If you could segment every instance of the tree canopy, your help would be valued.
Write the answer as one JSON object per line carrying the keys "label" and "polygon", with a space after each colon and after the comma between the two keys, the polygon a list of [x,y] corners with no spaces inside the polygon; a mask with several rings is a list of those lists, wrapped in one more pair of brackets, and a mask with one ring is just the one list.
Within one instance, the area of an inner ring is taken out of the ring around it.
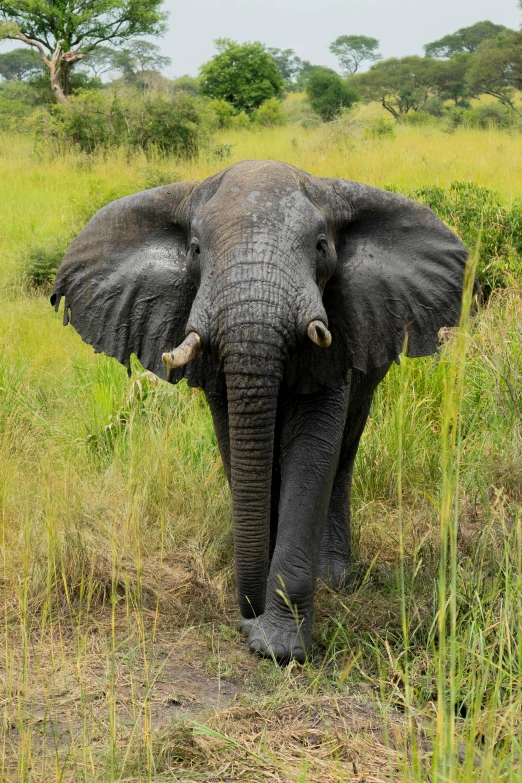
{"label": "tree canopy", "polygon": [[125,48],[114,50],[112,62],[114,70],[120,72],[127,83],[136,85],[143,86],[143,75],[148,72],[154,72],[158,73],[165,67],[171,65],[171,58],[161,55],[160,47],[148,41],[139,39],[131,40]]}
{"label": "tree canopy", "polygon": [[502,103],[519,114],[521,114],[514,101],[515,91],[522,89],[522,32],[508,30],[492,39],[484,41],[478,48],[472,59],[467,76],[467,82],[476,93],[490,94]]}
{"label": "tree canopy", "polygon": [[69,78],[72,67],[99,45],[110,43],[121,47],[130,39],[143,35],[156,35],[164,31],[166,16],[160,9],[163,0],[84,0],[80,3],[75,0],[14,0],[0,0],[0,38],[18,40],[36,49],[49,72],[51,87],[57,100],[62,103],[66,102],[69,89]]}
{"label": "tree canopy", "polygon": [[381,59],[381,55],[377,51],[380,42],[377,39],[370,37],[358,35],[340,35],[329,47],[331,52],[337,56],[344,74],[353,74],[357,72],[361,64],[366,61],[371,62],[375,62]]}
{"label": "tree canopy", "polygon": [[267,48],[268,52],[274,60],[280,72],[281,76],[287,87],[291,86],[296,78],[300,73],[305,62],[299,58],[291,48],[283,50],[276,48]]}
{"label": "tree canopy", "polygon": [[42,68],[42,64],[32,51],[26,48],[17,48],[6,53],[0,54],[0,77],[6,80],[11,80],[22,81],[41,72]]}
{"label": "tree canopy", "polygon": [[356,91],[348,86],[346,82],[336,73],[326,68],[316,67],[308,79],[306,90],[311,107],[324,121],[330,121],[340,114],[342,108],[349,108],[359,97]]}
{"label": "tree canopy", "polygon": [[425,53],[427,57],[440,58],[446,59],[451,57],[456,54],[466,52],[471,53],[475,52],[483,41],[492,39],[507,29],[505,26],[495,24],[488,20],[485,20],[468,27],[462,28],[452,34],[447,35],[440,39],[424,46]]}
{"label": "tree canopy", "polygon": [[430,91],[433,85],[435,67],[443,64],[429,59],[416,56],[410,56],[402,58],[391,58],[375,64],[367,72],[350,77],[349,84],[360,93],[365,101],[378,101],[397,119],[411,110],[416,111],[424,104],[430,95]]}
{"label": "tree canopy", "polygon": [[283,80],[278,65],[262,43],[256,42],[240,44],[229,39],[217,39],[215,43],[218,50],[217,54],[200,68],[201,90],[203,94],[213,98],[225,100],[239,110],[251,111],[259,107],[264,101],[280,95],[283,89]]}

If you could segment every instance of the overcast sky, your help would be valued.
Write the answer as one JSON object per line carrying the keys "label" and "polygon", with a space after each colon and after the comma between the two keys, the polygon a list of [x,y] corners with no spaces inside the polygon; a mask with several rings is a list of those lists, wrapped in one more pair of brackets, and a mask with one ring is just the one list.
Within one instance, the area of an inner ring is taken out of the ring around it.
{"label": "overcast sky", "polygon": [[[412,54],[423,55],[423,45],[463,27],[485,19],[517,29],[522,22],[522,11],[515,0],[395,0],[165,0],[164,6],[170,13],[167,35],[157,41],[163,53],[172,59],[172,67],[165,72],[171,77],[186,74],[197,75],[199,66],[215,53],[213,42],[216,38],[227,37],[241,42],[259,40],[271,47],[292,48],[300,57],[313,63],[337,67],[337,60],[329,51],[329,44],[340,34],[360,34],[374,37],[381,41],[380,50],[384,58]],[[0,43],[0,52],[21,45],[14,42]]]}
{"label": "overcast sky", "polygon": [[375,37],[381,41],[380,50],[384,57],[424,54],[423,45],[458,29],[486,19],[518,29],[522,21],[522,11],[514,0],[398,0],[166,0],[165,7],[170,13],[168,34],[159,42],[164,53],[173,60],[168,75],[197,74],[198,67],[215,53],[212,40],[226,36],[240,42],[258,40],[271,47],[292,48],[301,58],[336,68],[337,60],[329,51],[329,44],[340,34],[360,34]]}

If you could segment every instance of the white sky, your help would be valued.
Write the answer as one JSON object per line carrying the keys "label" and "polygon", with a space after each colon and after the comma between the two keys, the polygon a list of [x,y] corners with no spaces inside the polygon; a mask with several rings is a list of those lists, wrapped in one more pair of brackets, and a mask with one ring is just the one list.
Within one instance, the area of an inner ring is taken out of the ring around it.
{"label": "white sky", "polygon": [[[381,41],[380,50],[384,57],[423,54],[423,45],[463,27],[485,19],[517,29],[522,23],[522,11],[515,0],[390,0],[165,0],[164,6],[170,13],[168,33],[158,42],[163,53],[173,60],[166,74],[171,77],[186,74],[197,75],[198,67],[215,53],[213,39],[227,37],[241,42],[259,40],[271,47],[292,48],[301,57],[314,63],[337,67],[337,60],[329,51],[329,44],[340,34],[360,34],[375,37]],[[0,51],[6,51],[20,44],[4,41],[0,46]]]}

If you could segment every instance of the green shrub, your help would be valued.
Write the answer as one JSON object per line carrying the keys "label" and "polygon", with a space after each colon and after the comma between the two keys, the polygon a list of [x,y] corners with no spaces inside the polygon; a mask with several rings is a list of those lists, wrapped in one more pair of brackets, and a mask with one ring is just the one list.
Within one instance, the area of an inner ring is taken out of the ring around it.
{"label": "green shrub", "polygon": [[465,124],[466,112],[462,107],[452,106],[445,112],[443,128],[446,132],[451,133],[461,126]]}
{"label": "green shrub", "polygon": [[30,129],[30,118],[34,115],[37,108],[37,94],[35,90],[31,85],[17,81],[7,81],[0,84],[0,130],[7,131],[13,130],[18,132],[26,128]]}
{"label": "green shrub", "polygon": [[225,160],[231,157],[233,148],[233,144],[223,143],[218,143],[211,146],[209,150],[209,154],[213,159],[220,160]]}
{"label": "green shrub", "polygon": [[478,275],[483,294],[487,298],[492,290],[506,287],[515,282],[522,283],[522,202],[515,202],[510,206],[501,203],[499,196],[495,192],[471,182],[455,182],[447,189],[436,187],[429,187],[418,189],[406,194],[426,204],[453,229],[460,235],[470,252],[479,247]]}
{"label": "green shrub", "polygon": [[60,142],[69,142],[88,153],[116,146],[124,146],[130,149],[141,149],[146,152],[156,150],[182,158],[190,158],[196,156],[207,134],[209,123],[206,108],[199,99],[180,92],[169,98],[157,93],[143,95],[130,91],[125,92],[89,90],[69,98],[67,104],[54,106],[51,124],[45,126],[43,131],[50,139]]}
{"label": "green shrub", "polygon": [[233,118],[237,113],[235,107],[223,99],[213,99],[208,104],[209,109],[214,113],[216,120],[216,127],[219,129],[226,129],[232,127],[232,122]]}
{"label": "green shrub", "polygon": [[244,111],[242,111],[235,115],[231,119],[231,123],[230,127],[234,129],[241,130],[250,128],[252,124],[250,116]]}
{"label": "green shrub", "polygon": [[306,90],[311,107],[324,121],[331,121],[340,114],[343,108],[350,108],[359,98],[358,94],[336,73],[326,68],[317,68],[311,75],[307,83]]}
{"label": "green shrub", "polygon": [[427,113],[435,117],[439,117],[442,116],[444,108],[444,102],[441,98],[437,97],[429,97],[425,102],[422,107],[422,111]]}
{"label": "green shrub", "polygon": [[23,276],[25,287],[29,290],[35,290],[48,291],[50,288],[70,240],[68,239],[56,240],[46,245],[36,246],[30,249],[28,253],[26,265]]}
{"label": "green shrub", "polygon": [[432,125],[437,122],[436,118],[432,114],[427,111],[421,110],[422,111],[413,112],[402,115],[400,120],[402,124],[413,126],[423,126]]}
{"label": "green shrub", "polygon": [[182,92],[194,96],[200,95],[200,84],[197,78],[188,75],[184,75],[173,80],[170,84],[172,92]]}
{"label": "green shrub", "polygon": [[384,117],[379,117],[379,118],[371,122],[365,130],[363,135],[367,138],[394,138],[396,135],[396,124],[392,121],[389,120]]}
{"label": "green shrub", "polygon": [[500,128],[513,128],[520,124],[520,120],[515,113],[507,107],[498,103],[492,104],[480,105],[466,113],[466,120],[468,125],[472,127],[478,127],[486,129],[491,127]]}
{"label": "green shrub", "polygon": [[278,98],[271,98],[264,102],[253,114],[253,120],[255,124],[265,127],[283,126],[287,124],[287,116],[283,108],[282,103]]}
{"label": "green shrub", "polygon": [[193,158],[198,154],[205,132],[203,111],[197,100],[185,94],[180,94],[171,100],[160,95],[147,97],[142,104],[137,105],[131,115],[131,124],[129,132],[129,140],[131,148],[140,148],[144,150],[157,149],[164,153],[172,154],[181,159]]}

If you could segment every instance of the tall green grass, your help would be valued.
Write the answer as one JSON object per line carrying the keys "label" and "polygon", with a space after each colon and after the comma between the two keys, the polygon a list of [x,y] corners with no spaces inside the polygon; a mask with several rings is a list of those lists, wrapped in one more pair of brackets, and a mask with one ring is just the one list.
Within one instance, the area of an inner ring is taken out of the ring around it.
{"label": "tall green grass", "polygon": [[[232,547],[229,498],[208,410],[200,393],[181,385],[169,389],[136,366],[131,380],[116,362],[94,354],[38,294],[28,294],[19,282],[30,248],[73,232],[101,187],[131,191],[162,175],[204,177],[224,164],[206,158],[182,168],[171,161],[34,157],[30,142],[6,136],[0,152],[0,274],[4,304],[0,310],[0,586],[4,640],[0,654],[1,780],[142,781],[215,779],[305,781],[381,779],[404,781],[521,781],[522,650],[522,299],[519,289],[494,292],[486,306],[447,337],[438,356],[395,365],[378,390],[358,458],[353,493],[355,562],[350,590],[341,596],[321,588],[317,602],[313,659],[305,666],[286,669],[250,658],[233,630]],[[284,130],[232,134],[233,160],[242,157],[278,157],[320,174],[348,176],[377,184],[435,185],[469,177],[502,193],[507,203],[520,192],[515,172],[521,155],[512,139],[499,133],[457,132],[451,136],[415,128],[400,129],[397,139],[333,141],[329,131]],[[196,678],[199,690],[214,682],[216,714],[197,712],[177,690],[182,682]],[[241,684],[239,701],[227,705],[224,694],[231,679]],[[172,704],[178,700],[190,717],[180,721]]]}

